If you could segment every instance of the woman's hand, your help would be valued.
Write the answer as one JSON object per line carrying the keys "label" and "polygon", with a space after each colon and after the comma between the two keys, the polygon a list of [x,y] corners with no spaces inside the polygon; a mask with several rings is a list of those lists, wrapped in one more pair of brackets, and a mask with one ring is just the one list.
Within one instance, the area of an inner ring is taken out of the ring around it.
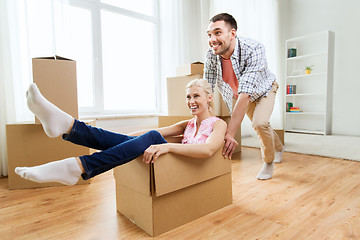
{"label": "woman's hand", "polygon": [[170,148],[169,144],[159,144],[157,145],[152,145],[145,150],[143,156],[143,161],[146,163],[152,163],[161,155],[169,152]]}

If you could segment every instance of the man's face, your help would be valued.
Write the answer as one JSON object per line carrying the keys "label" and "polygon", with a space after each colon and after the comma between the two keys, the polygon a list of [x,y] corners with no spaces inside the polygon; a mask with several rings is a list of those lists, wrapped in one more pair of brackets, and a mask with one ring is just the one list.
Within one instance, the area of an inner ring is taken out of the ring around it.
{"label": "man's face", "polygon": [[207,30],[208,35],[209,45],[212,49],[214,54],[224,56],[228,56],[224,58],[229,58],[233,52],[229,53],[229,52],[231,45],[231,40],[235,38],[236,33],[235,29],[231,29],[230,25],[221,20],[222,21],[211,22],[208,27],[208,32]]}

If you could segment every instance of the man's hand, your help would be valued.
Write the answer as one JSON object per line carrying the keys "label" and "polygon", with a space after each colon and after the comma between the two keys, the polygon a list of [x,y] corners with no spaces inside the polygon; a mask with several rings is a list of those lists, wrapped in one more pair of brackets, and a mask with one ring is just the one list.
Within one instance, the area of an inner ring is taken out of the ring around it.
{"label": "man's hand", "polygon": [[224,136],[225,144],[223,148],[223,156],[231,160],[232,155],[235,149],[238,145],[238,143],[230,133],[226,133],[225,138]]}

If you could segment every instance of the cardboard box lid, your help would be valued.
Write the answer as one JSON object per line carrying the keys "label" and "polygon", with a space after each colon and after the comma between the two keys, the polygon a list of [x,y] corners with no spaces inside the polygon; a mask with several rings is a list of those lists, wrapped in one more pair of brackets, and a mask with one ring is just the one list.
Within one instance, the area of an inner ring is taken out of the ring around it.
{"label": "cardboard box lid", "polygon": [[74,60],[67,58],[56,55],[48,57],[37,57],[32,59],[38,59],[42,60],[40,59],[53,60],[61,60],[74,61]]}
{"label": "cardboard box lid", "polygon": [[121,166],[114,168],[114,175],[116,182],[145,195],[150,195],[161,196],[190,186],[231,172],[231,161],[222,157],[222,147],[210,158],[204,159],[192,158],[170,153],[160,156],[154,164],[150,165],[143,162],[141,156]]}
{"label": "cardboard box lid", "polygon": [[187,187],[231,172],[231,161],[222,157],[222,146],[211,158],[203,159],[192,158],[170,153],[160,156],[154,164],[154,177],[155,195],[159,196],[182,189]]}

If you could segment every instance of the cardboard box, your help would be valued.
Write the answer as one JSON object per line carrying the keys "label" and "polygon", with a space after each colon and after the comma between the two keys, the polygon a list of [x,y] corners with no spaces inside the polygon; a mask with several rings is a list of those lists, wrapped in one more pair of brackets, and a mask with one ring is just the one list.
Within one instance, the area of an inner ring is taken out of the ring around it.
{"label": "cardboard box", "polygon": [[[34,58],[32,60],[33,82],[36,83],[41,92],[44,97],[55,105],[75,118],[78,119],[78,106],[77,91],[76,68],[76,62],[70,59],[65,58],[57,56],[52,57]],[[41,124],[39,120],[35,119],[35,124]]]}
{"label": "cardboard box", "polygon": [[182,156],[170,153],[160,156],[154,164],[145,164],[142,160],[142,156],[124,165],[118,167],[114,169],[114,174],[116,185],[116,194],[117,210],[145,231],[152,236],[156,236],[219,209],[232,203],[232,194],[231,161],[223,158],[220,150],[210,158],[206,159],[196,159]]}
{"label": "cardboard box", "polygon": [[189,76],[175,77],[167,78],[167,88],[168,110],[168,115],[171,116],[192,116],[190,110],[187,105],[186,100],[186,87],[189,82],[195,79],[201,79],[203,75],[191,75],[193,76]]}
{"label": "cardboard box", "polygon": [[[79,146],[64,140],[60,137],[56,138],[49,138],[44,132],[42,125],[21,123],[19,124],[7,124],[6,126],[8,162],[8,181],[10,189],[16,189],[31,188],[55,186],[64,186],[63,184],[57,183],[38,183],[23,179],[13,171],[17,167],[29,167],[47,163],[52,161],[59,160],[70,157],[92,154],[94,150],[81,146]],[[79,182],[76,184],[87,184],[91,182],[89,180],[85,181],[80,178]],[[94,125],[94,121],[87,124]]]}
{"label": "cardboard box", "polygon": [[275,133],[276,132],[280,139],[283,145],[285,145],[284,136],[284,129],[274,129]]}
{"label": "cardboard box", "polygon": [[199,74],[203,75],[203,71],[204,65],[202,62],[192,62],[194,63],[190,63],[179,66],[176,69],[176,76],[182,76],[195,75]]}

